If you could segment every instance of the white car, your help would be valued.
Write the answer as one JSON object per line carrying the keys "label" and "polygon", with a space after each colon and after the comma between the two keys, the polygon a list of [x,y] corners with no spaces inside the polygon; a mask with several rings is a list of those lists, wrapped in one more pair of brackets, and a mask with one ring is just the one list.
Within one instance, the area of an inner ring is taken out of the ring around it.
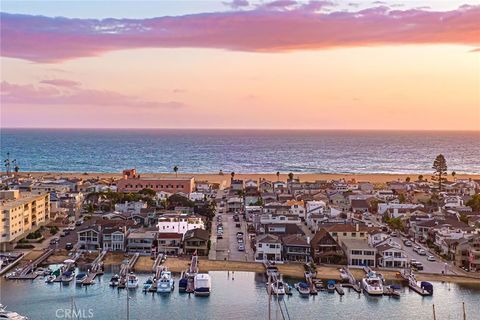
{"label": "white car", "polygon": [[431,262],[436,261],[436,259],[433,255],[431,255],[427,257],[428,262],[429,261],[433,261]]}
{"label": "white car", "polygon": [[427,253],[424,249],[420,249],[419,251],[418,249],[418,254],[422,256],[428,255],[427,254]]}

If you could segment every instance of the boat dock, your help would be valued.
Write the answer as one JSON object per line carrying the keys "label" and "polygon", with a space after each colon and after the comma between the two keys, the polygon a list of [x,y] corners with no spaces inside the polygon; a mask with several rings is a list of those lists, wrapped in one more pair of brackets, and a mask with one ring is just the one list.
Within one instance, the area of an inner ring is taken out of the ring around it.
{"label": "boat dock", "polygon": [[154,273],[154,277],[152,285],[149,289],[150,292],[156,292],[157,290],[157,280],[160,279],[161,272],[164,270],[164,267],[157,265],[155,270]]}
{"label": "boat dock", "polygon": [[198,272],[198,256],[193,254],[189,268],[187,272],[187,285],[186,292],[189,293],[193,293],[194,291],[194,279],[196,275]]}
{"label": "boat dock", "polygon": [[429,285],[431,287],[430,290],[426,290],[423,286],[424,283],[422,281],[422,286],[418,285],[418,283],[414,274],[411,270],[407,271],[408,270],[403,270],[399,273],[403,279],[408,282],[408,287],[422,296],[429,296],[433,294],[433,287],[430,283],[426,282],[425,283]]}
{"label": "boat dock", "polygon": [[43,254],[23,268],[18,275],[13,275],[9,277],[8,278],[8,279],[17,280],[32,280],[34,279],[39,276],[33,272],[38,266],[46,260],[47,260],[49,256],[53,254],[54,250],[52,249],[47,249]]}
{"label": "boat dock", "polygon": [[312,295],[317,295],[318,293],[318,291],[313,280],[313,279],[315,276],[315,274],[313,272],[309,271],[305,271],[304,275],[305,277],[306,283],[308,284],[311,296]]}
{"label": "boat dock", "polygon": [[135,263],[138,261],[139,257],[139,253],[135,253],[131,258],[132,259],[127,259],[128,263],[123,263],[121,266],[119,274],[120,279],[119,280],[118,288],[121,289],[126,287],[127,277],[128,274],[130,270],[133,270]]}
{"label": "boat dock", "polygon": [[157,271],[157,267],[161,265],[164,261],[164,255],[163,253],[159,253],[156,258],[152,268],[152,272],[155,273]]}
{"label": "boat dock", "polygon": [[54,281],[55,282],[61,282],[63,278],[64,273],[69,271],[70,270],[75,267],[75,265],[76,261],[80,258],[81,254],[80,252],[76,252],[70,260],[69,258],[67,263],[66,261],[66,265],[61,268],[59,274]]}
{"label": "boat dock", "polygon": [[351,272],[348,268],[344,268],[345,272],[348,277],[348,283],[345,283],[341,286],[351,288],[358,293],[361,293],[361,289],[358,283],[355,278]]}
{"label": "boat dock", "polygon": [[345,294],[343,289],[341,285],[342,284],[336,283],[335,285],[335,289],[338,294],[342,296],[343,295]]}
{"label": "boat dock", "polygon": [[103,259],[108,251],[102,251],[93,262],[92,265],[92,269],[88,271],[87,278],[81,283],[84,285],[90,285],[94,283],[94,279],[95,279],[97,275],[103,274]]}

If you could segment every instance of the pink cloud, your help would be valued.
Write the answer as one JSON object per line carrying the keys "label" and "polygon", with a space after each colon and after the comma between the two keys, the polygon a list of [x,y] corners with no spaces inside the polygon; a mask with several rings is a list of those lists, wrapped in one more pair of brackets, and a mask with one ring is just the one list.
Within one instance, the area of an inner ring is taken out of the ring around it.
{"label": "pink cloud", "polygon": [[35,105],[46,105],[50,106],[59,105],[75,105],[96,106],[109,107],[107,106],[120,107],[151,108],[180,108],[185,106],[183,103],[175,101],[161,102],[144,100],[134,96],[125,95],[117,92],[104,90],[82,89],[77,87],[47,86],[40,85],[36,86],[30,84],[26,85],[13,84],[3,80],[0,84],[0,100],[2,104],[11,105],[20,105],[24,104]]}
{"label": "pink cloud", "polygon": [[[328,13],[316,13],[302,9],[302,5],[297,5],[287,10],[267,10],[259,8],[247,11],[209,13],[147,19],[106,19],[102,20],[57,18],[1,13],[2,56],[18,58],[39,62],[56,62],[81,57],[96,56],[109,51],[139,48],[179,48],[183,47],[210,48],[245,51],[270,52],[280,52],[292,50],[384,45],[419,44],[457,44],[478,46],[480,42],[478,34],[480,17],[480,6],[463,6],[455,10],[441,12],[427,11],[418,9],[400,10],[392,10],[387,7],[377,7],[354,12],[340,11]],[[279,0],[275,2],[280,9],[293,2],[289,0]]]}
{"label": "pink cloud", "polygon": [[64,79],[53,79],[49,80],[44,80],[40,81],[40,83],[45,84],[47,84],[60,87],[65,87],[69,88],[76,87],[80,85],[80,83],[75,81]]}

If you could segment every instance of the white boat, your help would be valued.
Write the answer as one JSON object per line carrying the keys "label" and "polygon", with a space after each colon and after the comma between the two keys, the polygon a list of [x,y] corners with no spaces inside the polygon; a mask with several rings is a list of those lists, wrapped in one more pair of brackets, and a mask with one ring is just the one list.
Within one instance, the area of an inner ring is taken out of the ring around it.
{"label": "white boat", "polygon": [[54,275],[50,275],[46,277],[45,280],[46,283],[53,283],[55,281],[56,277]]}
{"label": "white boat", "polygon": [[381,277],[378,276],[375,272],[371,271],[369,271],[367,275],[362,280],[362,284],[363,288],[368,294],[373,295],[383,295],[384,291]]}
{"label": "white boat", "polygon": [[112,277],[109,282],[109,285],[114,287],[118,286],[119,280],[119,276],[120,275],[116,274],[113,276]]}
{"label": "white boat", "polygon": [[173,291],[174,289],[174,280],[173,280],[171,272],[167,270],[163,270],[160,275],[160,277],[157,281],[157,292],[160,293],[169,293]]}
{"label": "white boat", "polygon": [[67,285],[72,281],[75,275],[75,273],[70,271],[65,271],[62,276],[62,284]]}
{"label": "white boat", "polygon": [[286,292],[285,287],[283,282],[279,280],[276,280],[270,284],[271,294],[274,295],[284,295]]}
{"label": "white boat", "polygon": [[28,320],[29,318],[25,316],[23,316],[15,312],[9,311],[6,310],[4,306],[0,304],[0,319],[19,320]]}
{"label": "white boat", "polygon": [[200,296],[209,296],[211,291],[211,278],[209,274],[204,273],[200,273],[195,276],[194,281],[194,294]]}
{"label": "white boat", "polygon": [[344,268],[340,268],[339,270],[342,283],[343,282],[347,282],[349,281],[349,277],[348,273]]}
{"label": "white boat", "polygon": [[80,272],[80,273],[76,275],[75,280],[76,284],[83,284],[83,281],[87,278],[87,274],[82,272]]}
{"label": "white boat", "polygon": [[137,276],[133,273],[130,273],[127,277],[127,283],[126,285],[128,289],[135,289],[137,288],[139,284],[139,280]]}

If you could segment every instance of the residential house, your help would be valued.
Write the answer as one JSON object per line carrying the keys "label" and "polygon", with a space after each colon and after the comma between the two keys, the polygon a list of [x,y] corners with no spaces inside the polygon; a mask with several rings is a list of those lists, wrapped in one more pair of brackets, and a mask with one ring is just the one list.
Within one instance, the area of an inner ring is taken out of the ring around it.
{"label": "residential house", "polygon": [[98,250],[101,246],[101,229],[100,225],[91,225],[83,228],[77,231],[77,240],[78,238],[77,244],[78,248],[84,250]]}
{"label": "residential house", "polygon": [[353,266],[365,266],[376,267],[376,259],[377,249],[370,246],[367,240],[358,240],[344,239],[341,244],[342,248],[345,253],[347,257],[347,261],[348,265]]}
{"label": "residential house", "polygon": [[347,260],[341,247],[325,228],[321,228],[320,230],[316,232],[313,238],[310,243],[312,256],[316,263],[339,264]]}
{"label": "residential house", "polygon": [[115,226],[117,227],[106,227],[102,229],[102,244],[103,250],[110,251],[125,251],[125,247],[127,232],[128,232],[126,227]]}
{"label": "residential house", "polygon": [[157,238],[157,253],[163,253],[170,256],[177,256],[182,253],[182,239],[183,235],[179,233],[171,232],[161,232],[163,233],[158,233]]}
{"label": "residential house", "polygon": [[158,229],[144,229],[140,229],[132,230],[127,236],[127,252],[132,253],[138,253],[142,255],[152,255],[156,250]]}
{"label": "residential house", "polygon": [[255,261],[258,262],[269,261],[277,263],[283,263],[282,256],[282,243],[280,237],[276,235],[270,234],[265,234],[257,237],[255,247]]}
{"label": "residential house", "polygon": [[190,255],[195,254],[202,256],[208,255],[208,248],[209,234],[206,230],[202,229],[194,229],[186,232],[184,236],[183,243],[183,250],[185,254]]}
{"label": "residential house", "polygon": [[295,234],[293,235],[288,235],[282,238],[283,255],[283,259],[288,261],[303,262],[309,262],[311,256],[310,253],[311,248],[309,243],[309,239],[304,237],[300,235]]}

